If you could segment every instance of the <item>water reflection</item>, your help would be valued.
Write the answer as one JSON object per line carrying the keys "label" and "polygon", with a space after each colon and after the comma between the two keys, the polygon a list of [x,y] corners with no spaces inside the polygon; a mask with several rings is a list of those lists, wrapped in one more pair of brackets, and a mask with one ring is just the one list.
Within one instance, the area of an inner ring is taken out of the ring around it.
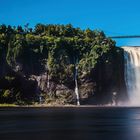
{"label": "water reflection", "polygon": [[138,108],[133,108],[132,110],[132,108],[128,110],[127,114],[129,119],[128,120],[128,124],[129,134],[131,137],[132,138],[130,139],[139,140],[140,136],[140,109]]}
{"label": "water reflection", "polygon": [[39,140],[37,139],[44,140],[53,140],[57,139],[76,140],[80,139],[91,140],[123,140],[128,139],[139,140],[140,136],[140,108],[99,108],[85,107],[83,108],[30,108],[2,109],[0,111],[0,139],[5,140],[12,140],[10,139],[19,140]]}

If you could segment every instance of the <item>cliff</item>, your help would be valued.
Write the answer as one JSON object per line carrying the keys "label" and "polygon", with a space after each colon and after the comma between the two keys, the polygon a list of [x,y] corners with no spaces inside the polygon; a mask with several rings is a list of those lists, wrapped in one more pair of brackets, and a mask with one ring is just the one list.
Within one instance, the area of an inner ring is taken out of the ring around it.
{"label": "cliff", "polygon": [[[97,31],[93,31],[89,29],[84,31],[78,28],[75,28],[70,25],[47,25],[37,24],[34,30],[28,29],[25,30],[20,27],[14,28],[10,26],[7,27],[1,24],[0,33],[0,66],[1,64],[0,73],[0,103],[32,104],[36,102],[44,103],[65,104],[76,104],[75,84],[75,80],[77,80],[79,93],[81,104],[112,104],[114,99],[114,92],[115,94],[115,103],[122,101],[127,98],[127,97],[124,79],[124,69],[123,50],[115,46],[115,42],[109,38],[107,38],[103,32]],[[78,68],[78,72],[76,75],[76,68]]]}

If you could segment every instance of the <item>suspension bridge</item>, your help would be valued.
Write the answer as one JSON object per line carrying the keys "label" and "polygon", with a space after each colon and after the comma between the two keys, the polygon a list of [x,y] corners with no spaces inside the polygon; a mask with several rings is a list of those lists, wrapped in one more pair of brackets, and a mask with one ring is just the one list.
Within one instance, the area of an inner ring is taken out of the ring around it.
{"label": "suspension bridge", "polygon": [[[119,46],[125,46],[126,45],[126,46],[140,46],[140,35],[116,35],[116,36],[109,36],[112,39],[116,40],[116,42]],[[124,40],[127,39],[127,41],[126,42],[124,41],[124,42],[121,42],[122,39]],[[132,39],[132,41],[129,42],[128,40],[131,40]],[[133,39],[138,39],[134,41]],[[119,40],[119,39],[121,39]],[[139,41],[138,40],[139,40]],[[119,42],[120,41],[120,42]]]}
{"label": "suspension bridge", "polygon": [[140,38],[140,35],[131,35],[123,36],[119,35],[121,36],[110,36],[110,38],[115,39],[128,38]]}

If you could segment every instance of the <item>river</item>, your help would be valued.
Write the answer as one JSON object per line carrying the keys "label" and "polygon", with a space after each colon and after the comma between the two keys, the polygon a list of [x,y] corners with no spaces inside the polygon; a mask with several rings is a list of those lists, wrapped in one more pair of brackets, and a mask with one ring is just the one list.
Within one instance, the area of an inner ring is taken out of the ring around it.
{"label": "river", "polygon": [[140,108],[138,107],[81,107],[64,107],[58,108],[60,107],[54,108],[27,108],[21,107],[23,108],[17,107],[19,108],[0,108],[0,140],[140,140]]}

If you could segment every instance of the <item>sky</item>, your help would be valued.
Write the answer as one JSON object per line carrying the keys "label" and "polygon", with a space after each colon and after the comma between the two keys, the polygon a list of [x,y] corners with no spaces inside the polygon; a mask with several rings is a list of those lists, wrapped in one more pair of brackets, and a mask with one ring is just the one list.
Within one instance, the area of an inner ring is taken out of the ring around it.
{"label": "sky", "polygon": [[[37,23],[50,24],[67,24],[71,23],[75,27],[79,27],[83,29],[89,28],[93,30],[96,29],[104,31],[107,36],[130,35],[140,35],[140,0],[0,0],[0,24],[5,24],[15,26],[20,25],[24,26],[25,24],[29,23],[30,27],[34,27]],[[140,38],[136,39],[116,39],[117,45],[120,46],[135,46],[140,45]]]}

